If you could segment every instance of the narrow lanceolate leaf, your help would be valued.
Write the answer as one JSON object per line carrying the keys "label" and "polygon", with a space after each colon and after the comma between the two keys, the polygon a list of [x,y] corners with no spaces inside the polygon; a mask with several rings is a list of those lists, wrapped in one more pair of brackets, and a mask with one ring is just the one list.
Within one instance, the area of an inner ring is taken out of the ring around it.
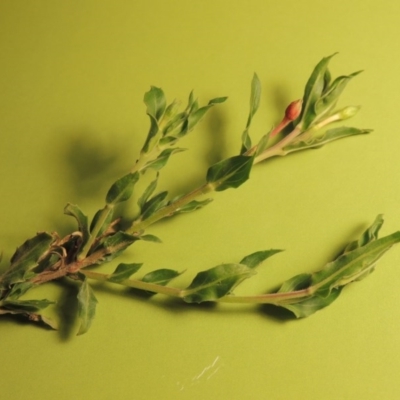
{"label": "narrow lanceolate leaf", "polygon": [[97,235],[96,236],[98,237],[102,235],[110,225],[112,223],[114,216],[112,208],[109,207],[111,206],[106,206],[106,207],[97,211],[94,216],[90,225],[90,232],[93,232],[94,228],[98,226],[98,224],[102,224],[98,227]]}
{"label": "narrow lanceolate leaf", "polygon": [[253,163],[253,157],[249,156],[239,155],[223,160],[212,166],[208,169],[206,178],[207,182],[214,185],[216,191],[222,191],[231,188],[236,188],[238,187],[248,180]]}
{"label": "narrow lanceolate leaf", "polygon": [[151,160],[145,164],[143,170],[151,168],[152,169],[156,171],[158,171],[164,167],[172,155],[186,150],[182,148],[168,148],[164,150],[155,158],[156,159]]}
{"label": "narrow lanceolate leaf", "polygon": [[108,237],[103,241],[101,246],[104,250],[105,255],[102,259],[103,262],[110,261],[115,258],[119,255],[128,247],[133,243],[139,239],[137,237],[128,234],[122,231],[120,231]]}
{"label": "narrow lanceolate leaf", "polygon": [[400,241],[400,231],[388,236],[373,241],[350,252],[345,253],[332,262],[328,264],[320,271],[313,274],[311,284],[317,290],[321,293],[325,291],[329,293],[332,288],[343,286],[355,280],[358,280],[360,276],[369,270],[392,246]]}
{"label": "narrow lanceolate leaf", "polygon": [[46,299],[41,300],[6,300],[2,302],[1,307],[6,310],[12,311],[16,313],[34,313],[39,311],[55,303]]}
{"label": "narrow lanceolate leaf", "polygon": [[159,193],[150,199],[142,206],[141,213],[141,219],[144,220],[148,218],[153,214],[159,209],[167,204],[166,198],[168,194],[167,190]]}
{"label": "narrow lanceolate leaf", "polygon": [[242,135],[242,141],[241,154],[245,153],[246,151],[250,149],[252,145],[251,138],[249,133],[249,129],[251,125],[253,117],[259,108],[261,92],[261,84],[257,74],[254,74],[251,85],[250,104],[249,114],[247,120],[246,127]]}
{"label": "narrow lanceolate leaf", "polygon": [[77,298],[78,298],[78,315],[80,319],[80,326],[78,331],[78,335],[86,333],[90,327],[95,316],[97,301],[93,291],[88,282],[86,278],[85,278],[82,283],[79,290]]}
{"label": "narrow lanceolate leaf", "polygon": [[283,250],[275,249],[270,249],[272,250],[260,251],[256,252],[249,255],[243,258],[240,262],[240,264],[243,264],[250,268],[255,268],[258,266],[267,259],[272,256],[282,251]]}
{"label": "narrow lanceolate leaf", "polygon": [[267,134],[263,135],[258,144],[257,147],[256,151],[255,156],[256,157],[262,153],[267,149],[270,137],[272,130],[270,130]]}
{"label": "narrow lanceolate leaf", "polygon": [[328,70],[328,66],[330,59],[335,55],[331,55],[322,59],[317,65],[314,69],[310,77],[307,82],[304,93],[303,100],[303,105],[301,117],[301,126],[303,130],[307,129],[313,121],[317,115],[315,111],[315,105],[323,93],[323,92],[330,80],[330,75]]}
{"label": "narrow lanceolate leaf", "polygon": [[325,134],[321,136],[312,137],[311,139],[304,139],[304,141],[300,135],[297,141],[283,148],[283,152],[286,154],[297,151],[314,148],[318,148],[332,141],[347,137],[363,134],[367,134],[373,131],[372,130],[366,129],[361,129],[350,127],[339,127],[337,128],[331,129],[325,132]]}
{"label": "narrow lanceolate leaf", "polygon": [[118,283],[130,278],[130,277],[140,269],[143,264],[139,263],[125,264],[127,263],[120,263],[117,267],[115,271],[112,273],[108,279],[108,281],[115,283]]}
{"label": "narrow lanceolate leaf", "polygon": [[29,282],[22,282],[13,284],[10,292],[7,296],[7,299],[11,299],[14,300],[18,299],[35,285],[33,283],[28,281]]}
{"label": "narrow lanceolate leaf", "polygon": [[255,274],[254,270],[243,264],[222,264],[220,265],[205,271],[198,273],[190,285],[184,292],[183,300],[189,303],[200,303],[206,301],[214,301],[232,292],[234,288],[244,280]]}
{"label": "narrow lanceolate leaf", "polygon": [[241,138],[242,140],[242,145],[240,153],[241,154],[245,153],[248,150],[252,147],[252,143],[248,128],[246,128],[243,133]]}
{"label": "narrow lanceolate leaf", "polygon": [[400,232],[396,232],[383,238],[378,239],[377,234],[382,224],[381,216],[378,216],[373,224],[361,237],[358,242],[352,242],[338,258],[332,262],[327,264],[323,269],[312,274],[300,274],[290,279],[283,284],[277,293],[285,294],[275,304],[285,308],[291,311],[298,317],[304,317],[332,303],[339,295],[343,287],[353,282],[358,281],[368,275],[373,269],[377,261],[395,244],[400,243]]}
{"label": "narrow lanceolate leaf", "polygon": [[159,285],[165,286],[166,285],[173,279],[181,275],[181,272],[169,269],[160,269],[147,273],[141,280],[144,282],[149,283],[153,283]]}
{"label": "narrow lanceolate leaf", "polygon": [[[49,304],[52,303],[45,300],[31,300],[24,303],[29,302],[31,304],[26,304],[19,308],[17,303],[13,305],[9,304],[7,309],[7,306],[0,305],[0,315],[8,314],[17,315],[17,314],[22,315],[26,317],[31,321],[36,322],[41,322],[53,329],[57,330],[58,326],[57,322],[37,312],[38,311],[44,308]],[[46,306],[44,302],[48,302]]]}
{"label": "narrow lanceolate leaf", "polygon": [[38,262],[48,251],[53,241],[53,236],[45,232],[41,232],[31,239],[27,240],[22,246],[17,249],[11,259],[11,265],[7,271],[0,277],[0,287],[5,287],[13,283],[20,282],[24,280],[29,272],[36,266]]}
{"label": "narrow lanceolate leaf", "polygon": [[68,203],[64,209],[64,213],[71,216],[75,218],[78,224],[78,228],[79,230],[82,234],[82,244],[84,245],[88,239],[90,235],[89,232],[88,222],[88,218],[80,209],[77,205],[75,205]]}
{"label": "narrow lanceolate leaf", "polygon": [[282,306],[293,313],[297,318],[302,318],[307,317],[331,304],[340,294],[342,288],[335,288],[326,296],[321,296],[317,294],[313,296],[297,302],[298,303],[288,304]]}
{"label": "narrow lanceolate leaf", "polygon": [[253,76],[253,77],[251,85],[250,106],[249,114],[247,123],[246,128],[249,128],[251,124],[253,116],[254,116],[257,111],[259,107],[261,94],[261,84],[259,79],[256,73]]}
{"label": "narrow lanceolate leaf", "polygon": [[201,200],[203,201],[194,200],[188,203],[175,211],[174,214],[186,213],[198,210],[209,204],[209,203],[213,201],[211,198],[207,198],[209,199]]}
{"label": "narrow lanceolate leaf", "polygon": [[347,245],[343,252],[344,253],[354,250],[367,244],[373,241],[378,239],[378,235],[384,221],[383,219],[383,215],[379,214],[376,218],[373,224],[367,229],[365,231],[360,237],[358,240],[352,242]]}
{"label": "narrow lanceolate leaf", "polygon": [[156,236],[151,234],[146,234],[144,235],[140,235],[138,238],[141,240],[156,243],[162,243],[162,240]]}
{"label": "narrow lanceolate leaf", "polygon": [[316,115],[319,117],[331,111],[335,106],[340,96],[344,89],[351,79],[363,71],[358,71],[349,75],[341,76],[337,78],[323,91],[323,95],[317,101],[314,107]]}
{"label": "narrow lanceolate leaf", "polygon": [[158,181],[159,176],[158,172],[156,178],[149,184],[140,197],[137,203],[140,209],[142,209],[142,208],[154,191],[156,189]]}
{"label": "narrow lanceolate leaf", "polygon": [[116,181],[111,187],[108,192],[106,196],[106,200],[107,204],[111,205],[112,204],[116,204],[128,200],[131,196],[133,192],[134,185],[135,185],[139,178],[139,172],[129,173]]}

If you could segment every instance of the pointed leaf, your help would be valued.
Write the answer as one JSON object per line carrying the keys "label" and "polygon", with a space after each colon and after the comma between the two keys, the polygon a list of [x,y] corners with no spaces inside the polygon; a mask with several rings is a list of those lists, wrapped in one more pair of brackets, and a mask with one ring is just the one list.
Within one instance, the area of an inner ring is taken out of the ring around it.
{"label": "pointed leaf", "polygon": [[78,224],[78,228],[79,230],[82,234],[82,242],[83,246],[87,241],[90,235],[89,232],[88,222],[88,218],[80,209],[77,205],[75,205],[68,203],[64,209],[64,213],[71,216],[75,218]]}
{"label": "pointed leaf", "polygon": [[120,263],[117,267],[116,269],[108,279],[108,281],[115,283],[118,283],[130,278],[130,277],[140,269],[143,264],[135,263],[130,264]]}
{"label": "pointed leaf", "polygon": [[224,102],[229,98],[225,96],[216,98],[210,100],[208,104],[210,105],[219,104],[223,103]]}
{"label": "pointed leaf", "polygon": [[252,142],[249,133],[248,128],[246,128],[243,133],[242,136],[242,143],[241,152],[239,153],[243,154],[244,153],[252,147]]}
{"label": "pointed leaf", "polygon": [[178,153],[186,150],[182,148],[169,148],[164,150],[163,150],[156,159],[152,160],[147,163],[146,164],[144,169],[152,168],[152,169],[157,171],[161,169],[165,166],[169,159],[172,154]]}
{"label": "pointed leaf", "polygon": [[307,129],[316,117],[315,109],[315,105],[323,93],[323,91],[326,87],[327,79],[326,80],[328,64],[330,60],[335,54],[324,58],[317,64],[310,77],[307,82],[304,93],[303,100],[303,105],[301,117],[301,124],[303,130]]}
{"label": "pointed leaf", "polygon": [[148,218],[167,203],[165,200],[168,194],[167,190],[159,193],[146,202],[143,206],[141,212],[142,210],[141,218],[144,220]]}
{"label": "pointed leaf", "polygon": [[[102,224],[99,228],[97,233],[97,237],[101,236],[106,230],[109,227],[113,220],[114,216],[112,210],[108,209],[109,210],[101,209],[102,210],[98,210],[94,216],[90,225],[90,232],[93,232],[94,227],[98,224],[99,220],[104,217],[105,214],[106,216],[102,222]],[[106,208],[108,207],[107,205]]]}
{"label": "pointed leaf", "polygon": [[255,157],[256,157],[262,153],[267,149],[271,132],[273,131],[271,129],[267,134],[263,135],[259,142],[257,146],[257,151],[256,149]]}
{"label": "pointed leaf", "polygon": [[208,170],[206,178],[207,182],[215,185],[215,191],[222,191],[231,188],[236,188],[243,184],[249,177],[253,162],[253,157],[241,155],[239,156],[235,156],[221,161],[210,167]]}
{"label": "pointed leaf", "polygon": [[338,128],[330,129],[322,136],[314,137],[308,140],[303,141],[300,135],[298,141],[294,142],[283,149],[286,154],[296,151],[314,148],[318,148],[330,142],[343,138],[357,135],[362,134],[367,134],[373,131],[366,129],[361,129],[350,127],[340,127]]}
{"label": "pointed leaf", "polygon": [[139,172],[129,173],[116,181],[111,187],[107,193],[106,200],[107,204],[116,204],[128,200],[131,196],[133,192],[134,185],[135,185],[139,178]]}
{"label": "pointed leaf", "polygon": [[332,290],[329,295],[325,297],[317,295],[298,302],[293,304],[285,304],[279,305],[282,307],[290,311],[298,318],[302,318],[307,317],[331,304],[340,294],[342,288],[337,288]]}
{"label": "pointed leaf", "polygon": [[10,292],[7,296],[7,300],[8,299],[16,300],[24,294],[34,286],[34,284],[33,283],[28,281],[29,282],[25,282],[17,283],[13,284]]}
{"label": "pointed leaf", "polygon": [[3,301],[1,307],[4,309],[18,313],[34,313],[43,309],[55,303],[46,299],[41,300],[7,300]]}
{"label": "pointed leaf", "polygon": [[311,274],[304,273],[295,276],[289,279],[283,283],[277,292],[278,293],[285,293],[294,291],[298,291],[309,287],[311,283]]}
{"label": "pointed leaf", "polygon": [[341,76],[335,79],[333,83],[326,89],[321,97],[316,101],[315,106],[315,111],[316,115],[320,116],[324,114],[333,109],[337,102],[340,96],[344,89],[351,79],[363,71],[358,71],[346,76]]}
{"label": "pointed leaf", "polygon": [[332,262],[326,265],[322,270],[312,274],[312,284],[320,293],[326,290],[329,292],[332,288],[343,286],[357,279],[372,267],[383,255],[387,251],[395,244],[400,242],[400,231],[369,243],[350,252],[345,253]]}
{"label": "pointed leaf", "polygon": [[190,303],[200,303],[206,301],[214,301],[232,292],[232,290],[244,280],[255,274],[254,270],[243,264],[223,264],[199,273],[198,273],[190,285],[185,291],[184,301]]}
{"label": "pointed leaf", "polygon": [[367,244],[374,240],[378,239],[378,234],[383,224],[384,220],[383,221],[383,217],[380,213],[380,215],[378,215],[373,224],[363,233],[359,239],[348,244],[344,250],[344,253],[347,252],[354,250]]}
{"label": "pointed leaf", "polygon": [[87,279],[85,277],[79,289],[77,299],[78,297],[78,315],[80,319],[80,326],[77,334],[80,335],[86,333],[90,327],[95,316],[96,306],[98,301],[97,300],[92,289],[89,284]]}
{"label": "pointed leaf", "polygon": [[144,235],[139,236],[139,239],[146,241],[157,243],[162,243],[161,239],[154,235],[148,234]]}
{"label": "pointed leaf", "polygon": [[211,202],[214,201],[210,198],[201,201],[195,200],[194,200],[190,202],[178,209],[174,213],[174,215],[177,214],[192,212],[202,208],[207,205]]}
{"label": "pointed leaf", "polygon": [[126,233],[122,231],[119,231],[112,235],[107,237],[102,243],[102,247],[106,251],[106,255],[104,257],[103,261],[110,261],[119,255],[128,247],[133,243],[138,240],[138,237],[133,236]]}
{"label": "pointed leaf", "polygon": [[240,262],[240,264],[243,264],[250,268],[255,268],[264,261],[268,258],[282,251],[283,250],[274,249],[270,249],[272,250],[260,251],[256,252],[249,255],[243,258]]}
{"label": "pointed leaf", "polygon": [[246,127],[247,129],[250,127],[252,120],[253,117],[257,111],[259,107],[261,94],[261,84],[259,79],[256,73],[254,73],[251,85],[250,106],[249,114],[247,123]]}
{"label": "pointed leaf", "polygon": [[159,174],[157,173],[156,179],[151,182],[145,190],[139,199],[137,204],[140,208],[141,209],[148,200],[156,188],[157,186]]}
{"label": "pointed leaf", "polygon": [[45,232],[41,232],[34,237],[28,240],[21,246],[17,249],[11,260],[11,265],[7,271],[0,277],[0,286],[6,287],[9,284],[23,281],[26,274],[36,266],[38,262],[48,251],[53,241],[53,236]]}
{"label": "pointed leaf", "polygon": [[166,285],[173,279],[181,275],[181,272],[169,269],[158,269],[147,274],[141,279],[143,282],[152,283],[165,286]]}

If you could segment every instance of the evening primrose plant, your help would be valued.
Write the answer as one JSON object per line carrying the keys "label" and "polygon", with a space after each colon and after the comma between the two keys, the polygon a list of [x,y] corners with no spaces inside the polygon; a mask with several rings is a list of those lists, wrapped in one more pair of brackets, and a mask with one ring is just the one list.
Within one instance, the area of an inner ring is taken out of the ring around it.
{"label": "evening primrose plant", "polygon": [[[78,335],[87,332],[94,318],[97,302],[91,282],[98,281],[132,288],[151,294],[165,295],[190,303],[212,302],[270,304],[290,311],[295,317],[306,317],[332,303],[347,285],[368,275],[382,255],[400,240],[400,231],[379,239],[378,234],[383,222],[382,216],[378,216],[360,238],[348,244],[340,255],[317,272],[300,274],[282,283],[278,289],[270,293],[241,296],[234,294],[235,287],[254,275],[259,265],[282,250],[276,249],[261,250],[243,257],[239,262],[225,263],[198,273],[187,287],[179,288],[169,284],[182,273],[171,269],[158,269],[136,278],[142,263],[120,263],[108,273],[100,272],[95,267],[113,261],[137,241],[162,242],[159,238],[148,232],[150,226],[162,220],[201,209],[211,202],[211,195],[230,189],[237,188],[247,181],[253,168],[272,157],[285,156],[298,151],[317,148],[338,139],[367,133],[371,131],[339,124],[355,115],[360,108],[355,105],[337,109],[337,102],[345,87],[359,72],[332,79],[328,67],[332,55],[321,60],[314,69],[305,87],[303,98],[289,103],[279,124],[254,143],[250,136],[251,124],[260,104],[261,86],[256,73],[251,81],[250,108],[238,153],[209,167],[202,185],[176,197],[171,197],[167,191],[157,191],[160,171],[166,167],[170,158],[183,150],[179,145],[181,140],[191,132],[210,109],[225,102],[225,97],[215,98],[200,106],[192,91],[185,107],[175,101],[168,103],[163,90],[152,86],[144,97],[150,128],[136,162],[128,172],[113,183],[106,194],[104,203],[91,219],[76,204],[67,204],[63,212],[76,220],[77,229],[61,238],[57,233],[40,232],[22,244],[11,258],[9,266],[0,274],[0,315],[18,315],[57,328],[56,322],[48,318],[44,311],[54,301],[46,299],[33,299],[36,287],[58,280],[72,280],[78,283],[77,308],[79,323]],[[138,213],[132,218],[116,215],[117,205],[131,201],[135,191]],[[147,184],[137,185],[142,180]]]}

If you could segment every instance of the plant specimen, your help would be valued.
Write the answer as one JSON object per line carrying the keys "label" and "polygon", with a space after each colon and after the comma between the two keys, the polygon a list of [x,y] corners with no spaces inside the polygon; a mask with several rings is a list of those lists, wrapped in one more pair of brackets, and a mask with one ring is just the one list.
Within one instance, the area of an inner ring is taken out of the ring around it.
{"label": "plant specimen", "polygon": [[[0,276],[0,315],[9,314],[27,316],[30,320],[42,322],[56,328],[56,323],[44,315],[43,310],[54,302],[46,299],[32,299],[35,287],[57,280],[71,279],[80,283],[77,299],[80,322],[78,334],[86,333],[95,315],[97,301],[90,280],[102,281],[134,288],[148,293],[172,296],[188,303],[215,302],[269,304],[287,309],[297,317],[305,317],[330,304],[338,297],[344,287],[367,276],[384,253],[400,240],[400,231],[378,239],[378,233],[383,223],[380,214],[358,240],[349,243],[340,255],[317,272],[300,274],[288,280],[272,293],[243,296],[235,295],[234,290],[239,284],[256,273],[256,267],[281,250],[276,249],[262,250],[246,256],[239,262],[223,264],[198,273],[187,288],[179,288],[169,285],[181,272],[169,269],[158,269],[138,278],[133,277],[142,265],[138,263],[120,263],[112,273],[97,272],[96,267],[113,260],[137,241],[161,242],[159,238],[147,232],[149,227],[160,220],[195,211],[211,203],[210,194],[241,186],[249,178],[251,170],[258,164],[272,157],[283,156],[302,150],[318,148],[334,140],[371,132],[367,130],[336,124],[355,115],[360,107],[350,106],[339,109],[335,108],[339,98],[347,83],[360,72],[332,79],[328,67],[332,55],[321,60],[314,69],[305,87],[303,98],[289,104],[280,123],[253,145],[249,132],[253,118],[259,108],[261,87],[258,77],[254,74],[251,85],[250,107],[239,154],[220,161],[208,168],[203,185],[172,199],[167,191],[156,191],[160,172],[167,164],[171,156],[183,150],[177,145],[198,123],[211,108],[225,101],[225,97],[212,99],[205,105],[199,105],[192,92],[184,109],[176,101],[168,104],[164,92],[159,88],[153,87],[143,96],[150,122],[150,128],[139,156],[132,169],[113,183],[105,196],[105,203],[90,221],[77,205],[67,203],[64,212],[76,220],[77,230],[61,238],[57,233],[40,232],[17,248],[8,266]],[[153,175],[145,189],[138,196],[138,213],[133,219],[116,215],[116,205],[130,200],[139,180]]]}

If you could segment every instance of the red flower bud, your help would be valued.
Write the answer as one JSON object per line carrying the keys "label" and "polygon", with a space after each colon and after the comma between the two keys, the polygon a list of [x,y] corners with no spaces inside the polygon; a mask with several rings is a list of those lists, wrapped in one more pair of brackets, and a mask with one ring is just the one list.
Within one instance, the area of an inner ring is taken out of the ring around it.
{"label": "red flower bud", "polygon": [[287,120],[292,121],[296,120],[299,116],[301,112],[302,108],[302,100],[296,100],[289,104],[285,111],[285,117]]}

